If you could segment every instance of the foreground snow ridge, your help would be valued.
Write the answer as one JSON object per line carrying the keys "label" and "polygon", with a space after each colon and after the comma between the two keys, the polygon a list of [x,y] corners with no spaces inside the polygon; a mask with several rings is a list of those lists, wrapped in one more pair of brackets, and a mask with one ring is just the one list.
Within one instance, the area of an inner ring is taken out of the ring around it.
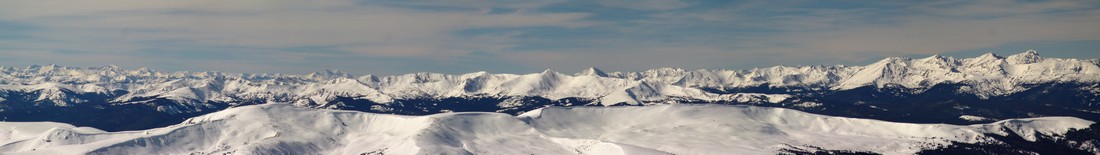
{"label": "foreground snow ridge", "polygon": [[308,154],[537,154],[724,154],[735,152],[742,154],[774,154],[783,149],[813,146],[826,149],[868,151],[889,154],[910,154],[920,150],[947,145],[951,142],[979,142],[987,139],[983,134],[1018,134],[1031,141],[1040,135],[1059,135],[1071,128],[1084,128],[1094,122],[1070,117],[1053,117],[1007,120],[989,124],[963,126],[939,124],[912,124],[819,115],[787,109],[743,106],[707,105],[667,105],[636,107],[549,107],[514,116],[497,113],[449,113],[424,116],[406,116],[296,107],[285,104],[264,104],[229,109],[190,119],[180,124],[161,128],[138,131],[109,132],[57,123],[24,123],[0,122],[0,154]]}

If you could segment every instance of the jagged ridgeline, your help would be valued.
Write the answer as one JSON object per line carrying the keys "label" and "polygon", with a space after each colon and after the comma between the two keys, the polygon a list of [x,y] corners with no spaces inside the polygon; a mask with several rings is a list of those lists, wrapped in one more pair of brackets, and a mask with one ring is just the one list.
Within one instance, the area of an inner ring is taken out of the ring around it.
{"label": "jagged ridgeline", "polygon": [[160,72],[148,69],[127,70],[115,66],[97,67],[66,67],[54,65],[22,67],[0,67],[0,117],[6,121],[53,121],[93,127],[109,131],[148,129],[179,123],[188,118],[236,106],[271,103],[323,109],[344,109],[378,113],[421,115],[449,112],[476,111],[516,114],[547,106],[639,106],[659,104],[726,104],[792,108],[812,113],[900,122],[965,124],[988,123],[1006,119],[1046,116],[1070,116],[1100,122],[1100,68],[1096,59],[1084,60],[1040,57],[1034,50],[1005,57],[989,54],[963,59],[938,56],[917,59],[903,58],[889,58],[864,66],[780,66],[747,70],[686,70],[671,68],[656,69],[639,72],[606,72],[592,68],[573,74],[565,74],[549,70],[531,74],[494,74],[479,72],[457,75],[419,73],[391,76],[354,76],[338,71],[327,71],[305,75],[224,73],[220,72]]}

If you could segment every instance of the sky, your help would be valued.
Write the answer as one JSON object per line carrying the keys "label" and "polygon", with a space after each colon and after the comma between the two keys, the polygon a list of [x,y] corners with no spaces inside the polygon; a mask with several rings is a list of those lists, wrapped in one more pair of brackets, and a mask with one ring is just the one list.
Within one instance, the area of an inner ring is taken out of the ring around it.
{"label": "sky", "polygon": [[958,57],[973,57],[987,52],[1008,55],[1034,49],[1046,57],[1092,59],[1100,57],[1100,0],[1071,1],[953,0],[933,1],[788,1],[752,0],[748,1],[708,0],[594,0],[575,1],[555,0],[447,0],[443,1],[371,0],[335,0],[317,1],[283,0],[6,0],[0,2],[0,66],[23,66],[53,64],[82,67],[115,65],[130,69],[145,67],[162,71],[214,71],[252,73],[290,73],[301,74],[329,69],[336,69],[355,74],[391,75],[418,72],[430,72],[456,74],[479,71],[495,73],[532,73],[550,69],[561,72],[575,72],[592,66],[609,71],[637,71],[665,67],[692,69],[747,69],[780,65],[862,65],[887,57],[925,57],[934,54]]}

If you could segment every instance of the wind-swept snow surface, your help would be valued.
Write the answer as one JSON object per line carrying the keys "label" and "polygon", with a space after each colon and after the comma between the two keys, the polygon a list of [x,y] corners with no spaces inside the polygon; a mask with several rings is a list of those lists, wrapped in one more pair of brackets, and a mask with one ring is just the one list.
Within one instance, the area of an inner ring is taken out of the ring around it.
{"label": "wind-swept snow surface", "polygon": [[451,113],[422,116],[405,116],[346,111],[302,108],[280,103],[233,108],[190,119],[181,124],[155,129],[136,131],[108,132],[56,123],[0,123],[0,151],[4,154],[294,154],[598,154],[774,154],[784,149],[819,147],[823,149],[865,151],[889,154],[908,154],[957,142],[971,143],[989,140],[985,134],[1003,135],[1014,134],[1033,141],[1038,136],[1056,136],[1074,128],[1085,128],[1094,122],[1068,117],[1054,117],[1006,120],[995,123],[965,126],[937,124],[911,124],[818,115],[786,109],[742,106],[704,105],[670,105],[635,107],[612,107],[544,108],[516,116],[497,113]]}

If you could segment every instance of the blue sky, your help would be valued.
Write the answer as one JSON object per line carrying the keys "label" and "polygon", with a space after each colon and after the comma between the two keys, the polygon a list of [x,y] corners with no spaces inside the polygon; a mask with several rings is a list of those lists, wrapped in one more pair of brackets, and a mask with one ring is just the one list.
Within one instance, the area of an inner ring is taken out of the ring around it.
{"label": "blue sky", "polygon": [[261,73],[305,73],[328,69],[338,69],[357,74],[387,75],[418,72],[461,73],[480,71],[499,73],[528,73],[551,69],[562,72],[574,72],[591,66],[610,71],[636,71],[664,67],[692,69],[744,69],[777,65],[860,65],[890,56],[923,57],[933,54],[968,57],[990,52],[1006,55],[1032,49],[1047,57],[1092,59],[1100,57],[1100,1],[970,1],[708,1],[674,0],[522,1],[487,0],[408,1],[336,0],[318,2],[291,0],[180,1],[158,0],[66,0],[60,1],[17,0],[0,2],[0,66],[27,66],[37,64],[56,64],[68,66],[103,66],[112,64],[128,68],[147,67],[164,71],[215,71]]}

